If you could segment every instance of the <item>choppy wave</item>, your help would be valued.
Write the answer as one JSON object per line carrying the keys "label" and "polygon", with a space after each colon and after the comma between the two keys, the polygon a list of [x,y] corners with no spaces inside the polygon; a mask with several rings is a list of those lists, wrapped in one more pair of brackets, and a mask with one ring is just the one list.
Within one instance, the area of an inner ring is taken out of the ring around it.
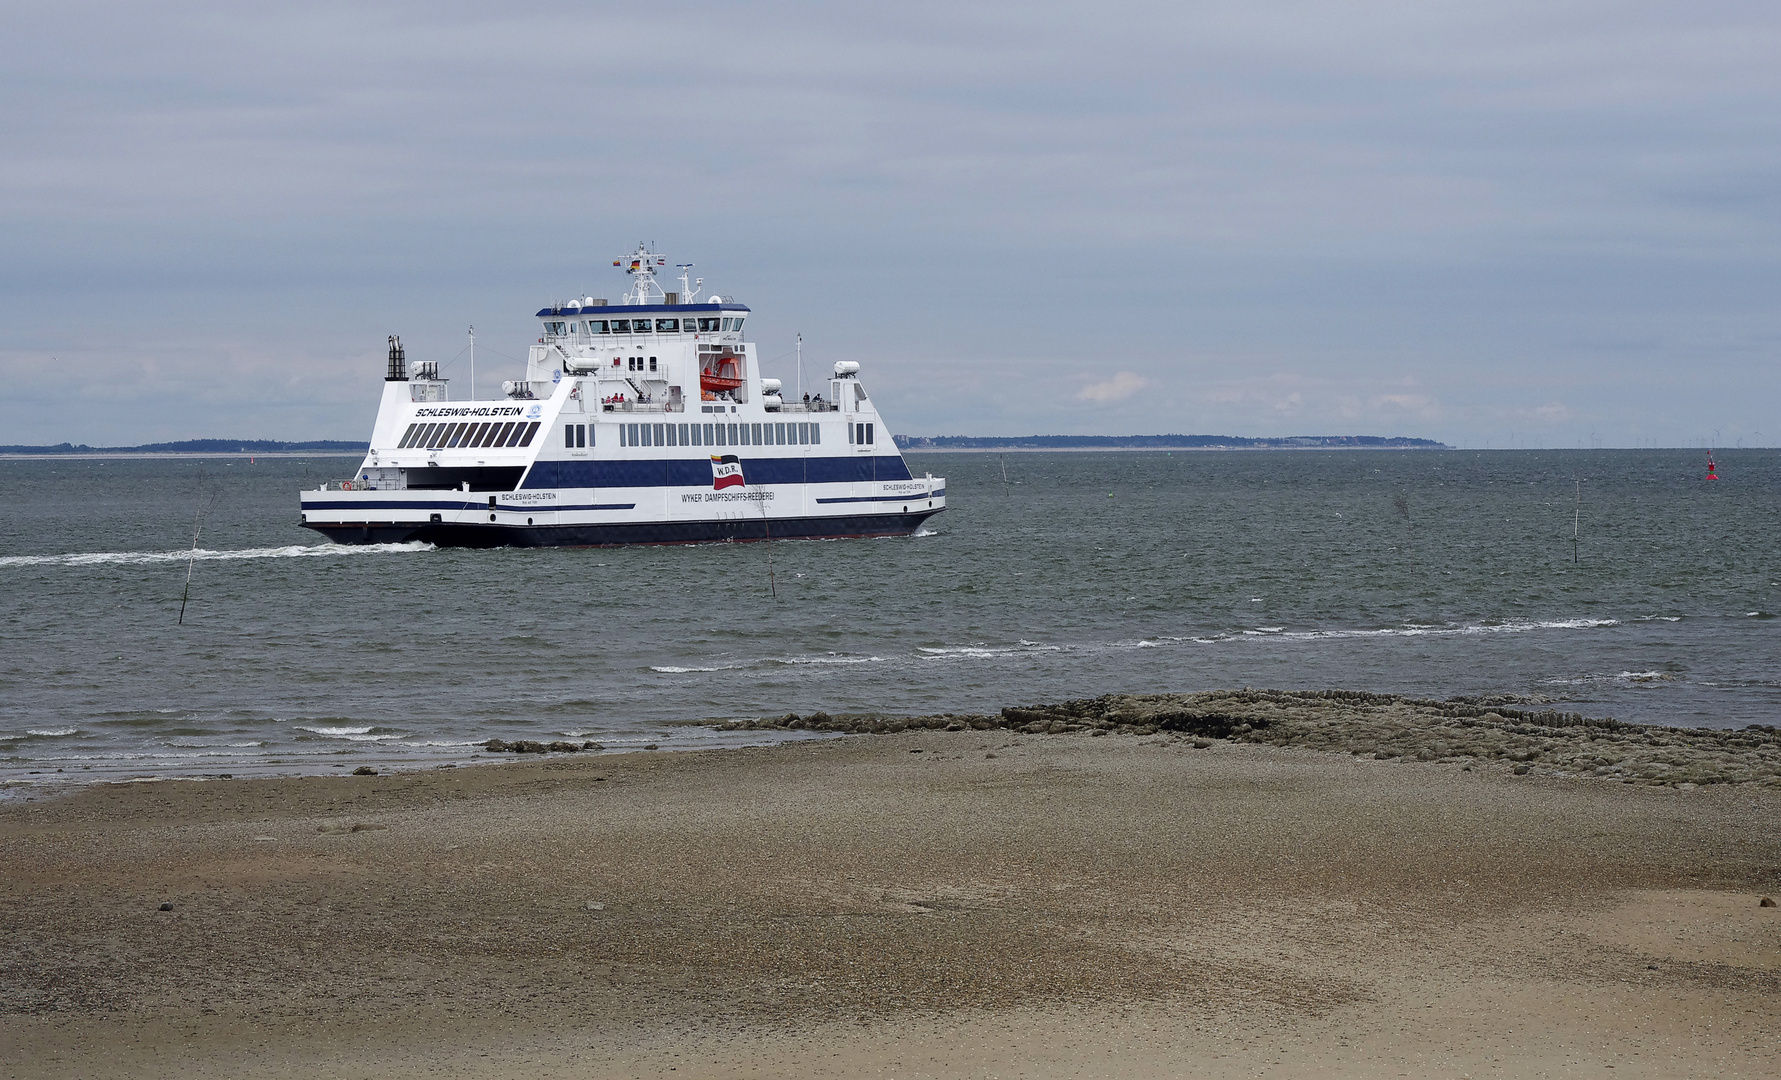
{"label": "choppy wave", "polygon": [[297,725],[295,729],[326,738],[358,742],[379,742],[402,738],[401,734],[392,730],[371,726],[307,726]]}
{"label": "choppy wave", "polygon": [[416,541],[398,544],[351,545],[330,543],[290,545],[279,547],[231,550],[188,549],[160,552],[104,552],[11,556],[0,557],[0,568],[51,566],[137,565],[175,563],[189,560],[206,561],[344,556],[407,553],[434,550],[434,545]]}
{"label": "choppy wave", "polygon": [[1526,632],[1553,629],[1592,629],[1620,625],[1617,619],[1572,619],[1543,621],[1518,621],[1440,626],[1420,624],[1368,629],[1322,629],[1286,631],[1282,628],[1261,627],[1239,633],[1249,636],[1264,636],[1302,640],[1385,637],[1455,636]]}
{"label": "choppy wave", "polygon": [[71,736],[79,734],[79,729],[75,727],[53,729],[27,729],[26,734],[30,736],[47,737],[60,737]]}
{"label": "choppy wave", "polygon": [[1653,670],[1643,671],[1624,670],[1617,673],[1589,674],[1575,677],[1546,679],[1542,681],[1548,685],[1563,685],[1582,686],[1606,684],[1637,685],[1674,682],[1682,680],[1683,676],[1678,673]]}

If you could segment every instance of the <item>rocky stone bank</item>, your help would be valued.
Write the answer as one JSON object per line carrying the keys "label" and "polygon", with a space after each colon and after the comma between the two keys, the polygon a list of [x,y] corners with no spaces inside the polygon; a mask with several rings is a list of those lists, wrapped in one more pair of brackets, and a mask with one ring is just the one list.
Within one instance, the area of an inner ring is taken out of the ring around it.
{"label": "rocky stone bank", "polygon": [[1678,786],[1723,783],[1781,786],[1781,727],[1757,724],[1735,731],[1641,725],[1545,709],[1517,708],[1518,698],[1472,698],[1435,701],[1351,691],[1242,690],[1185,694],[1119,695],[1003,709],[999,715],[947,714],[908,717],[873,714],[793,714],[712,725],[724,731],[774,729],[875,735],[909,730],[1002,731],[1034,735],[1117,735],[1192,738],[1197,746],[1210,747],[1214,740],[1268,744],[1399,760],[1493,766],[1528,772],[1608,778],[1623,782]]}

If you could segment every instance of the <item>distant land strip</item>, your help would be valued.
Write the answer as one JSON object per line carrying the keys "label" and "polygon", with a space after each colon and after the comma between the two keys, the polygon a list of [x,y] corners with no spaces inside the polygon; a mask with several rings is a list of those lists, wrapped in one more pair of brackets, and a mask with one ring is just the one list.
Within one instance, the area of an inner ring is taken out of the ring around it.
{"label": "distant land strip", "polygon": [[1128,436],[1046,435],[1003,437],[950,436],[918,437],[897,435],[894,439],[900,448],[919,450],[1077,449],[1326,449],[1353,448],[1386,449],[1451,449],[1445,444],[1427,439],[1357,435],[1254,438],[1219,435],[1138,435]]}
{"label": "distant land strip", "polygon": [[[1355,435],[1254,438],[1219,435],[1135,435],[1127,436],[1049,435],[1001,437],[955,436],[920,437],[897,435],[894,440],[900,449],[926,450],[1101,449],[1325,449],[1352,448],[1391,449],[1450,449],[1447,445],[1428,439]],[[0,455],[38,455],[259,453],[263,454],[314,452],[362,453],[368,450],[367,442],[319,440],[292,442],[265,440],[194,439],[132,446],[95,446],[65,443],[50,445],[0,445]]]}
{"label": "distant land strip", "polygon": [[368,443],[332,440],[292,442],[260,440],[196,439],[125,447],[120,446],[102,447],[65,443],[40,446],[14,445],[0,445],[0,454],[29,455],[61,455],[183,453],[230,453],[350,452],[362,453],[368,450]]}

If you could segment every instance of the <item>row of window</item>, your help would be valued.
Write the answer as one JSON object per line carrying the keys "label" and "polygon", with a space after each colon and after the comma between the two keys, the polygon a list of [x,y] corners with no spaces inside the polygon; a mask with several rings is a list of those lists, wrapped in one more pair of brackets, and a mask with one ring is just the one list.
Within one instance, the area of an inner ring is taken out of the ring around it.
{"label": "row of window", "polygon": [[681,446],[820,445],[820,423],[792,423],[670,424],[619,424],[620,446]]}
{"label": "row of window", "polygon": [[564,321],[547,321],[543,324],[547,336],[599,335],[629,333],[712,332],[740,332],[745,317],[700,317],[694,318],[625,319]]}
{"label": "row of window", "polygon": [[415,423],[410,425],[398,444],[398,449],[417,448],[433,449],[529,446],[541,424],[537,422],[515,421],[505,423],[497,421],[484,423],[470,422]]}
{"label": "row of window", "polygon": [[[684,446],[821,445],[821,424],[812,422],[782,423],[665,423],[659,424],[637,423],[618,425],[621,446]],[[529,446],[540,427],[540,422],[412,423],[398,444],[398,449],[419,448],[433,449]],[[564,448],[580,449],[593,445],[594,424],[567,424],[564,428]],[[846,424],[850,444],[867,445],[874,443],[873,423]]]}

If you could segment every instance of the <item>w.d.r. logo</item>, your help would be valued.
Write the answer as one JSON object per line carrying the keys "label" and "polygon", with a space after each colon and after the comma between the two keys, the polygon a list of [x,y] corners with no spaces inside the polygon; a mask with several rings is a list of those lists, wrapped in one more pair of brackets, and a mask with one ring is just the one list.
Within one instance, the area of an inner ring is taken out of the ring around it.
{"label": "w.d.r. logo", "polygon": [[710,458],[713,476],[713,488],[717,490],[737,486],[746,486],[741,463],[736,455],[712,455]]}

